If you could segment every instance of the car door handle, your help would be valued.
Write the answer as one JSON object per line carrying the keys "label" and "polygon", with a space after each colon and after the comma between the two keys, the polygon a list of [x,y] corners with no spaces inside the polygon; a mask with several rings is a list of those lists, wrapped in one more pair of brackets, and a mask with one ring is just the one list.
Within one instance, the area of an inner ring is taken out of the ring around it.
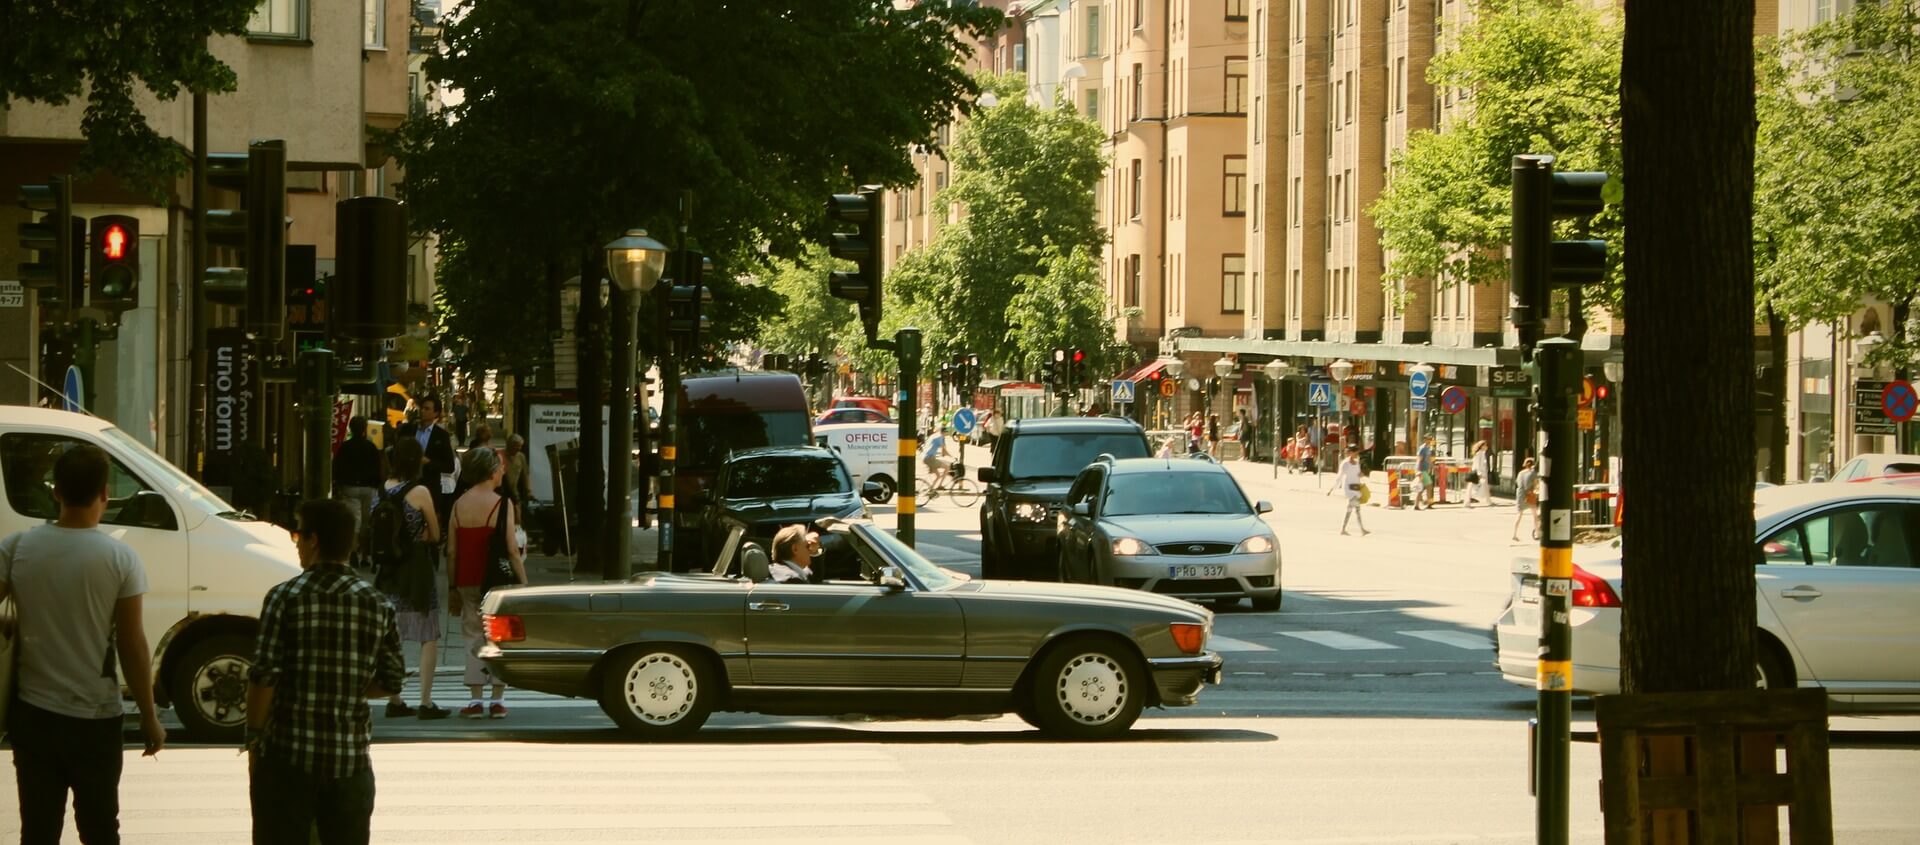
{"label": "car door handle", "polygon": [[1781,590],[1780,594],[1782,597],[1798,599],[1804,598],[1809,599],[1821,597],[1824,594],[1820,591],[1811,587],[1799,586],[1800,587],[1789,588]]}
{"label": "car door handle", "polygon": [[765,611],[772,612],[785,611],[789,609],[789,605],[780,601],[757,601],[749,603],[748,608],[753,611]]}

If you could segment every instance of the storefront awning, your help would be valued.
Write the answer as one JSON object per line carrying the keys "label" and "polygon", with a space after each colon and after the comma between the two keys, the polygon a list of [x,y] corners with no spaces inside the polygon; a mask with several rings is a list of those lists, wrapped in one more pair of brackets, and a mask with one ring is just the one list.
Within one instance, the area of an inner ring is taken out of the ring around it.
{"label": "storefront awning", "polygon": [[1136,381],[1150,378],[1157,373],[1164,367],[1166,360],[1157,358],[1137,366],[1114,377],[1113,381],[1128,380]]}

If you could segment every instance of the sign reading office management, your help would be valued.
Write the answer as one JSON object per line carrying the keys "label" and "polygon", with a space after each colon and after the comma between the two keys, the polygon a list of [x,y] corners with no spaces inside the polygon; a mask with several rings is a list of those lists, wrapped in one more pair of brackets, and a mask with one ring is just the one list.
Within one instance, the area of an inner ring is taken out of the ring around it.
{"label": "sign reading office management", "polygon": [[207,426],[205,480],[209,485],[226,486],[233,484],[232,467],[240,449],[249,441],[251,420],[257,391],[257,366],[251,353],[251,343],[240,329],[211,329],[209,333],[206,422]]}

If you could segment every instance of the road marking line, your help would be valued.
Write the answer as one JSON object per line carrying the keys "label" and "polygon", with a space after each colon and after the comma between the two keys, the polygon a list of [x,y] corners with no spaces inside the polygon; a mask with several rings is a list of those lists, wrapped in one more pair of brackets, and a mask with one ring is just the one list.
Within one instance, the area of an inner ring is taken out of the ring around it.
{"label": "road marking line", "polygon": [[1252,652],[1273,651],[1273,647],[1225,636],[1214,635],[1208,638],[1208,645],[1212,646],[1216,651],[1229,652]]}
{"label": "road marking line", "polygon": [[1493,647],[1493,641],[1486,635],[1453,630],[1422,630],[1420,631],[1398,631],[1399,634],[1468,650],[1484,651]]}
{"label": "road marking line", "polygon": [[1431,677],[1444,676],[1448,673],[1438,672],[1418,672],[1412,674],[1412,677]]}
{"label": "road marking line", "polygon": [[1478,671],[1473,673],[1474,675],[1481,676],[1500,676],[1505,673],[1498,671]]}
{"label": "road marking line", "polygon": [[1247,671],[1236,671],[1229,673],[1233,675],[1250,676],[1264,676],[1268,673],[1263,672]]}
{"label": "road marking line", "polygon": [[1351,677],[1360,678],[1364,677],[1367,678],[1383,678],[1387,676],[1382,673],[1356,673],[1351,675]]}
{"label": "road marking line", "polygon": [[1303,640],[1327,647],[1345,651],[1362,650],[1399,650],[1399,646],[1337,631],[1315,630],[1317,631],[1289,631],[1275,632],[1281,635]]}
{"label": "road marking line", "polygon": [[1290,674],[1295,676],[1314,677],[1325,677],[1327,673],[1313,672],[1294,672]]}

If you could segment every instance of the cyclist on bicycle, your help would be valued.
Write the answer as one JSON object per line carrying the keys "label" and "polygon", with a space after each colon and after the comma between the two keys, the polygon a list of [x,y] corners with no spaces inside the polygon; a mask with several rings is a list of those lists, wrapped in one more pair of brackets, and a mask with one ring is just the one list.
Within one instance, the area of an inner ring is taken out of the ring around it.
{"label": "cyclist on bicycle", "polygon": [[948,478],[953,461],[945,455],[947,442],[943,425],[935,428],[921,454],[921,460],[928,472],[930,481],[936,485]]}

